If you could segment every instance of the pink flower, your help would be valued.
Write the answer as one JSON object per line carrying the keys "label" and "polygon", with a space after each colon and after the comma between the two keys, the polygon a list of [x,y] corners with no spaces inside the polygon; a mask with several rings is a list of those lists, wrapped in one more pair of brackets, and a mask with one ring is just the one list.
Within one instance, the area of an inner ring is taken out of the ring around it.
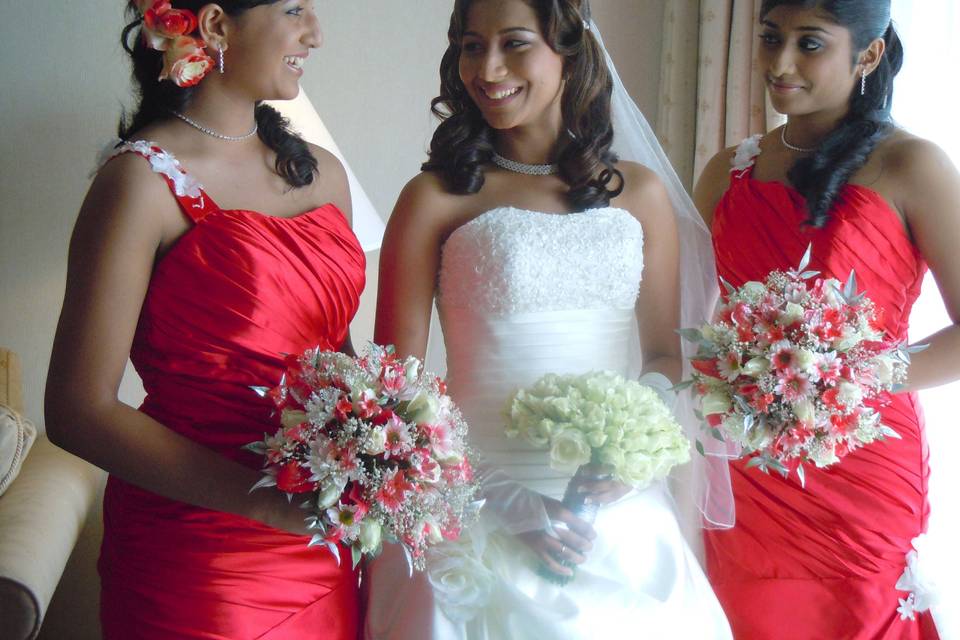
{"label": "pink flower", "polygon": [[774,368],[781,371],[794,369],[798,364],[796,348],[785,339],[772,345],[770,360]]}
{"label": "pink flower", "polygon": [[433,459],[428,450],[424,449],[415,449],[410,456],[411,469],[414,473],[415,477],[421,478],[427,482],[434,483],[440,479],[441,475],[441,469],[439,464]]}
{"label": "pink flower", "polygon": [[806,376],[791,369],[786,369],[778,373],[778,380],[776,388],[776,393],[780,395],[786,402],[793,403],[808,397],[813,390],[813,386]]}
{"label": "pink flower", "polygon": [[385,427],[386,435],[386,441],[384,458],[402,456],[413,449],[413,444],[408,425],[394,414],[387,423]]}
{"label": "pink flower", "polygon": [[213,68],[215,62],[205,53],[203,41],[187,36],[179,36],[172,41],[164,53],[164,65],[158,80],[169,79],[179,87],[187,87],[195,85]]}
{"label": "pink flower", "polygon": [[406,386],[407,381],[405,368],[402,363],[394,360],[385,360],[381,371],[380,380],[381,386],[388,395],[395,397],[401,393]]}
{"label": "pink flower", "polygon": [[402,506],[405,499],[414,489],[414,485],[408,481],[404,472],[398,469],[390,469],[384,475],[384,481],[375,496],[375,498],[387,511],[392,513],[398,511]]}
{"label": "pink flower", "polygon": [[837,356],[836,352],[832,351],[823,354],[819,354],[817,360],[815,367],[818,374],[819,380],[826,384],[831,385],[839,379],[842,365],[841,361]]}
{"label": "pink flower", "polygon": [[371,390],[367,389],[361,395],[356,404],[356,409],[360,418],[364,419],[368,419],[377,415],[381,409],[375,393]]}
{"label": "pink flower", "polygon": [[454,442],[452,436],[452,432],[450,425],[443,423],[422,425],[422,428],[425,432],[431,447],[437,456],[441,458],[447,458],[454,452]]}

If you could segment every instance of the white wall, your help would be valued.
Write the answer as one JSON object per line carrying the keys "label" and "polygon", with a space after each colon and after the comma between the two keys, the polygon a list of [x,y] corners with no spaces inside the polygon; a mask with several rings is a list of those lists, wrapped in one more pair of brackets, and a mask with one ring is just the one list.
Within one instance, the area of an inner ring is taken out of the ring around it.
{"label": "white wall", "polygon": [[[0,344],[18,352],[23,360],[27,415],[42,424],[42,394],[53,334],[63,295],[68,238],[98,151],[114,134],[120,107],[131,103],[126,58],[117,41],[122,24],[121,0],[86,0],[78,2],[0,0],[0,114],[0,283]],[[316,0],[325,33],[325,46],[310,58],[303,84],[375,205],[386,218],[402,185],[419,170],[434,125],[427,108],[438,87],[437,70],[444,47],[451,0]],[[659,68],[659,47],[664,0],[593,0],[594,15],[629,88],[654,122]],[[85,533],[53,603],[42,638],[97,638],[95,561],[100,529],[95,518]],[[371,253],[368,288],[353,328],[357,344],[371,336],[376,285],[376,253]],[[141,393],[135,376],[127,376],[120,394],[127,402],[137,403]]]}

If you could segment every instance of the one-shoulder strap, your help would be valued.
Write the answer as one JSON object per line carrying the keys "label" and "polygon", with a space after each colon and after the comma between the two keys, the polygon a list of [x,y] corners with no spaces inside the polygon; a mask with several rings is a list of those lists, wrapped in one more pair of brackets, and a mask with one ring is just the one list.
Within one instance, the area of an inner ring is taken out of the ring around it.
{"label": "one-shoulder strap", "polygon": [[177,159],[171,154],[152,142],[143,140],[126,141],[108,148],[102,155],[97,167],[101,167],[113,158],[126,153],[134,153],[148,160],[153,170],[164,178],[185,215],[196,223],[210,213],[219,209],[215,202],[204,192],[200,183],[183,169]]}
{"label": "one-shoulder strap", "polygon": [[742,178],[750,173],[755,163],[755,159],[761,153],[760,142],[762,138],[762,134],[757,134],[743,140],[738,146],[731,161],[731,172],[735,178]]}

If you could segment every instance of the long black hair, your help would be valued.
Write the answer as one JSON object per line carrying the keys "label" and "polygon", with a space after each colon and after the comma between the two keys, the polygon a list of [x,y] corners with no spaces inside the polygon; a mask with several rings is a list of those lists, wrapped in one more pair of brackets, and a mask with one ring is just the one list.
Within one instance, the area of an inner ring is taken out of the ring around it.
{"label": "long black hair", "polygon": [[[561,178],[570,186],[567,196],[569,203],[577,210],[606,205],[623,190],[623,176],[614,166],[617,159],[610,149],[613,138],[610,108],[612,82],[601,47],[586,27],[590,18],[587,0],[523,0],[535,10],[545,40],[552,49],[564,58],[563,73],[564,85],[561,101],[563,134],[559,144],[557,161]],[[455,0],[448,33],[449,44],[440,64],[441,91],[431,104],[432,112],[442,120],[432,138],[428,160],[421,169],[438,171],[451,192],[465,194],[478,192],[484,183],[484,165],[490,162],[493,152],[493,132],[468,94],[459,74],[461,43],[470,7],[475,0]],[[609,187],[616,177],[615,188]]]}
{"label": "long black hair", "polygon": [[885,41],[885,51],[877,67],[866,79],[865,92],[861,96],[861,85],[857,81],[849,99],[849,110],[834,130],[823,139],[812,154],[798,160],[788,172],[789,180],[805,198],[808,211],[808,223],[816,227],[823,227],[830,218],[830,212],[844,186],[853,174],[865,164],[869,155],[880,141],[892,130],[891,110],[894,78],[900,70],[903,59],[903,48],[891,20],[890,0],[764,0],[761,9],[761,18],[778,6],[785,5],[819,9],[829,15],[834,22],[850,31],[854,54],[851,66],[857,65],[859,55],[874,39],[881,38]]}
{"label": "long black hair", "polygon": [[[169,80],[157,81],[163,67],[163,53],[147,46],[140,30],[142,18],[135,2],[130,0],[126,9],[132,21],[123,30],[121,43],[132,59],[132,73],[138,96],[137,106],[132,115],[122,114],[117,131],[121,139],[128,140],[143,128],[155,122],[170,118],[172,111],[182,112],[194,95],[196,87],[179,87]],[[289,129],[288,122],[273,107],[259,103],[254,110],[259,138],[276,154],[275,171],[294,188],[305,186],[313,182],[319,164],[306,143]],[[273,3],[278,0],[218,0],[217,4],[229,15],[234,16],[256,6]],[[172,7],[197,12],[210,0],[171,0]]]}

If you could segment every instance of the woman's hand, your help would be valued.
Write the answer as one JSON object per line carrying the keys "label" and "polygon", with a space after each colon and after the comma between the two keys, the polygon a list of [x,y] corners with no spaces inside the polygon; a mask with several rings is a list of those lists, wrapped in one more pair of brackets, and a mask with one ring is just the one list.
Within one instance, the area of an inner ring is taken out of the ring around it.
{"label": "woman's hand", "polygon": [[547,514],[554,525],[555,536],[545,530],[530,531],[517,534],[517,538],[529,547],[547,569],[559,576],[569,577],[574,574],[571,566],[583,563],[586,559],[586,555],[592,548],[592,540],[596,538],[596,533],[590,524],[579,518],[557,500],[545,497],[543,501]]}
{"label": "woman's hand", "polygon": [[578,470],[574,478],[578,485],[577,492],[584,496],[584,504],[606,505],[617,501],[625,496],[631,491],[632,487],[612,478],[609,468],[604,465],[582,465]]}

